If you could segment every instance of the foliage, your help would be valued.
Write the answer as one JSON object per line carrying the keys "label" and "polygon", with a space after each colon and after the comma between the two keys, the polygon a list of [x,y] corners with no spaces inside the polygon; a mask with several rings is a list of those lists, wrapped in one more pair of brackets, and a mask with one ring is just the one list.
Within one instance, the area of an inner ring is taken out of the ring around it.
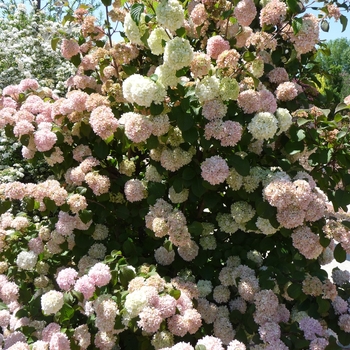
{"label": "foliage", "polygon": [[350,95],[349,81],[350,69],[350,62],[349,58],[350,50],[350,41],[345,38],[338,38],[340,39],[330,40],[327,44],[327,50],[319,50],[317,54],[317,59],[320,63],[321,67],[324,72],[325,84],[325,89],[328,94],[332,94],[336,104],[342,101],[346,96]]}
{"label": "foliage", "polygon": [[[350,317],[349,308],[350,277],[347,271],[333,270],[333,282],[321,266],[335,259],[341,263],[350,251],[350,219],[346,209],[350,202],[349,105],[343,104],[329,110],[329,95],[318,93],[320,66],[315,58],[319,22],[314,16],[304,14],[297,1],[258,3],[243,0],[232,2],[203,1],[199,3],[175,0],[153,2],[145,1],[132,3],[103,1],[107,11],[106,35],[83,6],[67,19],[82,26],[79,39],[63,37],[60,43],[61,54],[77,67],[77,74],[68,79],[69,92],[61,99],[30,78],[4,88],[1,101],[0,120],[5,133],[22,144],[22,156],[34,163],[45,159],[56,176],[39,183],[10,182],[0,185],[1,201],[1,319],[5,348],[96,349],[228,349],[336,349],[348,342]],[[110,19],[123,21],[123,43],[112,44]],[[334,4],[326,4],[321,8],[323,28],[329,16],[341,16]],[[18,200],[24,212],[18,212]]]}
{"label": "foliage", "polygon": [[44,13],[36,12],[33,9],[27,10],[24,4],[17,5],[9,3],[3,3],[2,12],[2,19],[0,23],[0,44],[2,49],[0,53],[0,89],[11,84],[18,84],[23,78],[33,78],[38,79],[42,87],[47,87],[53,89],[56,94],[62,94],[67,91],[64,83],[70,75],[74,73],[75,67],[69,62],[65,61],[59,53],[54,51],[51,47],[51,41],[53,37],[67,33],[74,34],[74,28],[60,25],[58,22],[48,18]]}

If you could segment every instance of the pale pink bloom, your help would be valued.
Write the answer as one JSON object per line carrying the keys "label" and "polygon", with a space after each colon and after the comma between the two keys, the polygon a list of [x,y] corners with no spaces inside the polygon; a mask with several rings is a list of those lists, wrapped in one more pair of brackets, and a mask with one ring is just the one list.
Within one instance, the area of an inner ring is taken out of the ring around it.
{"label": "pale pink bloom", "polygon": [[34,114],[26,110],[18,110],[14,115],[14,117],[17,123],[23,121],[27,121],[31,123],[34,122],[35,118]]}
{"label": "pale pink bloom", "polygon": [[272,92],[268,91],[270,90],[263,90],[259,91],[260,107],[260,111],[264,112],[275,113],[277,109],[277,103],[275,98]]}
{"label": "pale pink bloom", "polygon": [[344,98],[344,102],[347,106],[348,105],[350,104],[350,95],[348,95],[348,96]]}
{"label": "pale pink bloom", "polygon": [[16,119],[15,115],[16,113],[16,109],[11,107],[4,107],[4,108],[0,110],[0,127],[3,128],[8,124],[13,125],[15,124]]}
{"label": "pale pink bloom", "polygon": [[80,144],[73,149],[73,159],[74,159],[79,162],[82,162],[84,159],[85,158],[92,155],[92,152],[89,146],[88,145]]}
{"label": "pale pink bloom", "polygon": [[46,129],[42,129],[35,132],[34,133],[34,142],[36,147],[39,152],[45,152],[49,150],[53,147],[57,140],[57,137],[55,133]]}
{"label": "pale pink bloom", "polygon": [[272,34],[265,32],[254,32],[247,38],[246,45],[248,47],[251,45],[255,46],[256,50],[259,51],[265,50],[269,50],[273,51],[276,50],[277,44],[277,40]]}
{"label": "pale pink bloom", "polygon": [[350,314],[344,314],[339,317],[339,319],[338,324],[341,330],[346,331],[344,332],[350,333]]}
{"label": "pale pink bloom", "polygon": [[120,123],[124,123],[125,127],[125,133],[128,138],[132,141],[138,143],[146,141],[150,137],[152,133],[153,126],[151,122],[147,117],[136,113],[130,112],[123,114],[120,120]]}
{"label": "pale pink bloom", "polygon": [[35,90],[39,88],[39,84],[38,84],[37,80],[29,78],[22,80],[19,85],[19,89],[23,92],[28,89]]}
{"label": "pale pink bloom", "polygon": [[24,103],[22,104],[21,109],[21,110],[25,110],[30,112],[36,115],[37,114],[41,113],[42,111],[46,106],[45,107],[45,103],[39,96],[35,95],[29,95]]}
{"label": "pale pink bloom", "polygon": [[223,68],[235,69],[238,67],[238,63],[240,58],[240,55],[238,51],[234,49],[229,49],[231,50],[226,50],[220,53],[217,59],[217,67],[225,69]]}
{"label": "pale pink bloom", "polygon": [[286,15],[287,11],[287,5],[283,2],[279,0],[271,0],[263,7],[260,13],[260,27],[272,25],[274,26],[280,24],[284,19]]}
{"label": "pale pink bloom", "polygon": [[193,58],[191,62],[190,68],[194,78],[201,77],[207,75],[210,69],[211,65],[211,61],[210,56],[204,53],[200,52],[195,52],[193,56]]}
{"label": "pale pink bloom", "polygon": [[20,85],[9,85],[5,87],[2,92],[3,96],[10,96],[16,98],[17,98],[21,90],[19,86]]}
{"label": "pale pink bloom", "polygon": [[56,281],[58,285],[62,290],[67,291],[69,290],[75,285],[76,279],[78,276],[78,272],[72,268],[65,268],[59,272],[57,276]]}
{"label": "pale pink bloom", "polygon": [[328,346],[329,342],[327,339],[323,338],[316,338],[310,342],[309,349],[312,350],[326,350],[324,349]]}
{"label": "pale pink bloom", "polygon": [[9,324],[11,316],[10,312],[8,310],[4,309],[2,310],[0,310],[0,327],[4,327],[6,328]]}
{"label": "pale pink bloom", "polygon": [[206,348],[206,350],[224,350],[224,348],[220,339],[213,336],[206,336],[197,341],[199,342],[195,345],[204,345]]}
{"label": "pale pink bloom", "polygon": [[267,74],[268,77],[271,83],[279,84],[290,81],[289,80],[289,76],[288,73],[285,68],[281,67],[276,67]]}
{"label": "pale pink bloom", "polygon": [[124,191],[126,198],[129,202],[135,202],[140,201],[145,198],[145,192],[146,190],[143,184],[140,180],[136,179],[131,179],[126,182],[124,187]]}
{"label": "pale pink bloom", "polygon": [[340,10],[338,6],[335,4],[327,4],[328,16],[328,17],[336,19],[334,20],[337,21],[338,21],[341,16]]}
{"label": "pale pink bloom", "polygon": [[0,107],[5,108],[9,108],[16,109],[18,105],[16,101],[10,97],[3,97],[1,98],[0,99]]}
{"label": "pale pink bloom", "polygon": [[58,333],[54,333],[51,338],[49,346],[50,348],[50,350],[71,350],[70,343],[70,342],[66,334],[60,332]]}
{"label": "pale pink bloom", "polygon": [[185,322],[187,322],[188,332],[188,333],[193,334],[195,334],[199,329],[202,325],[202,321],[200,313],[195,309],[191,308],[193,309],[189,309],[185,310],[184,315],[183,314]]}
{"label": "pale pink bloom", "polygon": [[250,0],[240,0],[236,6],[234,10],[234,15],[241,26],[249,26],[254,19],[257,14],[256,5],[255,7],[254,1]]}
{"label": "pale pink bloom", "polygon": [[311,231],[310,227],[305,226],[301,226],[294,230],[291,236],[293,245],[303,255],[308,259],[315,259],[322,253],[323,249],[319,241],[319,236]]}
{"label": "pale pink bloom", "polygon": [[167,294],[164,295],[159,297],[158,302],[155,306],[159,310],[160,314],[163,319],[170,317],[174,315],[176,311],[176,303],[177,305],[176,299]]}
{"label": "pale pink bloom", "polygon": [[246,350],[246,346],[241,342],[237,340],[232,340],[228,345],[227,350]]}
{"label": "pale pink bloom", "polygon": [[46,342],[50,342],[51,339],[53,334],[60,332],[60,330],[61,328],[59,324],[53,322],[49,324],[43,329],[41,336],[42,336],[42,340]]}
{"label": "pale pink bloom", "polygon": [[78,54],[79,54],[80,50],[79,44],[74,40],[63,39],[61,45],[61,52],[63,57],[67,59],[69,59],[74,56]]}
{"label": "pale pink bloom", "polygon": [[26,120],[22,120],[17,122],[13,130],[14,135],[17,137],[21,137],[22,135],[31,134],[35,129],[33,125],[33,124]]}
{"label": "pale pink bloom", "polygon": [[225,160],[219,156],[213,156],[211,157],[206,159],[201,165],[201,176],[202,176],[204,180],[208,181],[210,184],[215,185],[224,182],[229,175],[229,168]]}
{"label": "pale pink bloom", "polygon": [[191,12],[190,10],[190,16],[193,22],[196,26],[198,26],[202,25],[205,21],[207,19],[208,15],[205,8],[204,4],[198,3],[197,3]]}
{"label": "pale pink bloom", "polygon": [[216,59],[217,59],[220,54],[224,51],[230,49],[230,46],[229,42],[218,35],[215,36],[211,37],[210,37],[207,42],[207,48],[206,46],[207,53],[211,58]]}
{"label": "pale pink bloom", "polygon": [[88,275],[96,286],[101,287],[107,285],[110,281],[112,277],[109,266],[103,263],[97,263],[90,269]]}
{"label": "pale pink bloom", "polygon": [[242,136],[243,129],[240,123],[229,120],[227,121],[226,121],[222,124],[223,130],[222,136],[220,137],[221,145],[225,147],[226,146],[230,146],[232,147],[236,145],[240,140]]}
{"label": "pale pink bloom", "polygon": [[305,339],[309,340],[313,340],[317,338],[316,334],[320,336],[323,336],[324,332],[323,328],[320,322],[317,320],[311,317],[304,317],[303,319],[299,321],[299,325],[300,329],[304,332],[304,335]]}
{"label": "pale pink bloom", "polygon": [[291,229],[303,225],[305,218],[305,211],[301,208],[297,206],[291,205],[279,210],[278,208],[276,217],[281,226]]}
{"label": "pale pink bloom", "polygon": [[184,316],[176,314],[176,315],[171,316],[173,317],[167,319],[167,323],[169,331],[173,334],[177,336],[183,337],[188,331],[188,323]]}
{"label": "pale pink bloom", "polygon": [[103,139],[106,139],[113,135],[117,128],[119,124],[113,113],[111,108],[106,106],[99,106],[92,111],[89,120],[89,122],[94,132]]}
{"label": "pale pink bloom", "polygon": [[0,297],[5,303],[9,303],[18,299],[19,295],[19,287],[13,282],[7,282],[0,286]]}
{"label": "pale pink bloom", "polygon": [[162,323],[163,319],[160,314],[159,310],[153,307],[146,307],[140,312],[139,316],[140,320],[136,324],[144,331],[148,333],[154,333],[158,331],[161,323]]}
{"label": "pale pink bloom", "polygon": [[20,182],[16,181],[15,182],[9,183],[5,185],[4,192],[5,197],[9,198],[10,199],[15,199],[22,200],[26,195],[26,185]]}
{"label": "pale pink bloom", "polygon": [[44,248],[44,246],[42,240],[38,237],[36,238],[32,238],[28,243],[28,248],[36,254],[38,255],[43,252]]}
{"label": "pale pink bloom", "polygon": [[259,92],[258,92],[254,90],[245,90],[239,94],[237,101],[238,102],[238,106],[242,108],[244,112],[244,113],[251,114],[260,110],[260,97]]}
{"label": "pale pink bloom", "polygon": [[174,262],[175,256],[175,251],[171,250],[172,251],[169,251],[165,248],[162,246],[155,250],[155,252],[154,256],[157,263],[164,266],[169,265]]}
{"label": "pale pink bloom", "polygon": [[207,119],[209,120],[220,119],[224,117],[226,115],[227,111],[227,106],[219,99],[215,99],[213,100],[205,101],[203,105],[202,112],[203,116]]}
{"label": "pale pink bloom", "polygon": [[55,225],[55,228],[58,233],[64,236],[68,236],[72,234],[74,229],[76,228],[75,226],[76,222],[75,217],[70,215],[66,212],[60,211],[58,215],[58,220]]}
{"label": "pale pink bloom", "polygon": [[95,195],[98,196],[100,195],[108,192],[110,187],[110,181],[108,177],[104,175],[101,175],[97,173],[93,172],[90,172],[85,175],[85,181],[92,190]]}
{"label": "pale pink bloom", "polygon": [[185,243],[187,244],[182,244],[178,249],[178,253],[181,257],[183,259],[186,261],[192,261],[198,254],[199,248],[197,244],[193,240],[189,240]]}
{"label": "pale pink bloom", "polygon": [[75,290],[82,293],[83,294],[85,299],[90,299],[93,295],[95,291],[95,287],[94,280],[90,277],[86,275],[83,276],[77,280],[74,286],[74,290]]}
{"label": "pale pink bloom", "polygon": [[70,207],[70,210],[75,214],[82,210],[86,209],[88,205],[85,197],[79,194],[73,194],[67,199],[67,203]]}
{"label": "pale pink bloom", "polygon": [[279,84],[275,92],[277,99],[281,100],[282,101],[288,101],[292,100],[297,97],[297,96],[300,92],[300,86],[297,84],[293,82],[286,82]]}

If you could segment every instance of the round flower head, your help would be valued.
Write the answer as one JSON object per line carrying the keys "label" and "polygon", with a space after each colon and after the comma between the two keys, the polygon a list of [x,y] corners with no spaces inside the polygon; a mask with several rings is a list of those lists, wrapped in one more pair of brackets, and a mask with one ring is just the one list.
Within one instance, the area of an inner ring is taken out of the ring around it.
{"label": "round flower head", "polygon": [[[139,29],[143,26],[138,26],[134,20],[132,18],[130,13],[127,13],[124,20],[124,28],[125,34],[130,41],[131,43],[143,46],[141,39],[143,32]],[[142,14],[141,17],[140,22],[144,22],[145,14]]]}
{"label": "round flower head", "polygon": [[169,37],[166,32],[164,28],[158,27],[151,32],[151,33],[148,39],[147,38],[147,42],[151,50],[152,54],[156,55],[160,55],[164,53],[163,41],[169,41]]}
{"label": "round flower head", "polygon": [[135,103],[141,106],[148,107],[153,103],[151,102],[158,104],[162,103],[166,95],[165,89],[162,85],[158,84],[149,78],[138,74],[135,74],[128,77],[123,83],[123,95],[126,100],[131,103]]}
{"label": "round flower head", "polygon": [[206,49],[209,56],[214,59],[217,59],[218,57],[222,52],[230,49],[230,45],[228,41],[223,39],[221,36],[217,35],[216,36],[210,37],[207,42],[207,47]]}
{"label": "round flower head", "polygon": [[257,11],[253,0],[240,0],[236,6],[234,10],[234,15],[237,19],[238,23],[242,26],[249,26],[254,19],[257,13]]}
{"label": "round flower head", "polygon": [[258,140],[266,140],[275,136],[278,126],[278,122],[275,116],[268,112],[261,112],[256,114],[248,125],[248,129],[254,138]]}
{"label": "round flower head", "polygon": [[33,251],[26,252],[28,251],[23,251],[18,254],[16,262],[18,267],[21,269],[26,270],[32,270],[35,266],[37,262],[38,257],[37,253],[36,255]]}
{"label": "round flower head", "polygon": [[179,37],[175,37],[175,38],[167,42],[164,51],[164,64],[169,66],[173,69],[178,70],[184,67],[190,66],[193,56],[193,50],[188,40]]}
{"label": "round flower head", "polygon": [[131,179],[126,182],[124,187],[124,191],[126,198],[129,202],[135,202],[140,201],[145,198],[146,194],[146,190],[143,184],[140,180],[136,179]]}
{"label": "round flower head", "polygon": [[202,163],[201,168],[202,171],[201,174],[204,180],[208,181],[210,184],[215,185],[224,182],[229,175],[229,168],[225,160],[219,156],[214,156],[209,158],[208,158]]}
{"label": "round flower head", "polygon": [[184,11],[180,2],[176,0],[161,0],[156,9],[156,18],[159,24],[171,31],[174,31],[182,27],[184,23]]}
{"label": "round flower head", "polygon": [[52,314],[56,314],[62,307],[64,303],[63,297],[63,293],[53,290],[51,290],[41,296],[41,307],[44,314],[48,315]]}

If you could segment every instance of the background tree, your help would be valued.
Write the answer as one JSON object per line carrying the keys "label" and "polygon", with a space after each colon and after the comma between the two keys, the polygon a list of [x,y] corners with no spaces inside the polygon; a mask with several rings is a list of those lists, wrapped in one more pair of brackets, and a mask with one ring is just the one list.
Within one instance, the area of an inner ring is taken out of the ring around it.
{"label": "background tree", "polygon": [[320,63],[321,67],[324,72],[322,73],[323,79],[323,90],[333,101],[335,105],[343,101],[344,98],[350,94],[350,87],[349,83],[350,77],[350,40],[346,38],[339,38],[334,40],[330,40],[327,44],[326,49],[319,50],[317,54],[317,59]]}

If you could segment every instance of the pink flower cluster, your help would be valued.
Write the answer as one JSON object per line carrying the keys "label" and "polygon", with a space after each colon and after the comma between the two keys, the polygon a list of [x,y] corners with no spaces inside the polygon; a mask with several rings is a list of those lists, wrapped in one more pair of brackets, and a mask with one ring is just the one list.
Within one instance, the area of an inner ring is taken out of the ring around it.
{"label": "pink flower cluster", "polygon": [[229,168],[225,160],[219,156],[213,156],[211,157],[206,159],[201,165],[201,175],[203,179],[207,181],[212,185],[216,185],[221,183],[224,182],[229,175]]}
{"label": "pink flower cluster", "polygon": [[113,113],[111,108],[103,105],[94,109],[91,113],[89,120],[89,122],[94,132],[103,139],[106,139],[113,135],[117,128],[119,124]]}
{"label": "pink flower cluster", "polygon": [[244,113],[251,114],[257,112],[264,112],[275,113],[277,106],[276,99],[270,91],[266,90],[257,91],[249,89],[241,92],[238,97],[237,101],[239,107],[243,109]]}
{"label": "pink flower cluster", "polygon": [[243,129],[240,123],[234,121],[228,120],[224,122],[220,119],[218,119],[206,124],[205,127],[205,132],[204,137],[208,140],[212,137],[220,141],[222,146],[225,147],[229,146],[234,147],[240,140],[242,136]]}
{"label": "pink flower cluster", "polygon": [[286,15],[287,11],[287,5],[283,2],[279,0],[271,0],[263,7],[260,13],[260,26],[262,27],[272,25],[274,26],[280,24],[284,19]]}
{"label": "pink flower cluster", "polygon": [[210,37],[208,40],[206,50],[207,50],[207,54],[213,59],[217,59],[218,57],[222,52],[230,49],[230,45],[228,41],[224,39],[221,36],[217,35],[216,36]]}
{"label": "pink flower cluster", "polygon": [[311,186],[315,183],[300,179],[293,180],[293,182],[286,178],[279,179],[277,178],[269,183],[264,189],[263,192],[264,197],[269,203],[271,205],[277,208],[277,221],[283,226],[287,228],[294,228],[303,225],[304,221],[309,221],[313,222],[322,218],[325,212],[326,206],[326,197],[323,192],[317,188]]}
{"label": "pink flower cluster", "polygon": [[240,0],[236,6],[234,10],[234,15],[241,26],[249,26],[257,15],[257,10],[253,0]]}

